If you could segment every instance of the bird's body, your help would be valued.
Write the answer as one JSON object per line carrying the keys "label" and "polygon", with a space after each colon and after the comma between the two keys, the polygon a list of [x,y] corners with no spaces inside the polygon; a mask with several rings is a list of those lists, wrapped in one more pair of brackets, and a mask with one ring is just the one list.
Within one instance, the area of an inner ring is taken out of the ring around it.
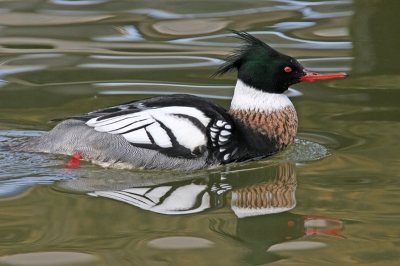
{"label": "bird's body", "polygon": [[130,102],[91,112],[86,114],[53,120],[54,121],[63,121],[48,133],[40,137],[31,139],[13,147],[15,151],[42,152],[73,155],[78,154],[84,159],[105,166],[121,168],[196,170],[234,162],[266,157],[283,150],[293,142],[297,131],[297,116],[293,104],[283,92],[287,90],[288,86],[301,81],[345,77],[344,73],[325,75],[306,71],[295,59],[277,52],[259,40],[244,32],[233,32],[248,43],[229,58],[216,74],[222,74],[233,69],[238,69],[238,78],[230,108],[226,110],[212,101],[192,95],[182,94],[162,96]]}

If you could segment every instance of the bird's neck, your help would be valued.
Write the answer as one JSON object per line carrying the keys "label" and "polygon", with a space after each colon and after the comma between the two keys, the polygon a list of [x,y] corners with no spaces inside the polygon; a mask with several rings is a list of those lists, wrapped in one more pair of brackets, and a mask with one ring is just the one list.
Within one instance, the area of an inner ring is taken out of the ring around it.
{"label": "bird's neck", "polygon": [[269,113],[281,110],[287,107],[293,107],[293,105],[287,96],[283,94],[279,94],[264,92],[260,90],[254,88],[246,84],[239,79],[238,78],[235,88],[233,98],[231,104],[230,110],[236,111],[263,112]]}
{"label": "bird's neck", "polygon": [[260,91],[247,85],[238,79],[235,89],[229,113],[240,127],[250,129],[245,131],[254,136],[254,138],[259,138],[264,139],[269,142],[276,143],[276,152],[284,149],[293,142],[296,134],[298,121],[296,112],[293,105],[287,96],[283,94],[275,94]]}

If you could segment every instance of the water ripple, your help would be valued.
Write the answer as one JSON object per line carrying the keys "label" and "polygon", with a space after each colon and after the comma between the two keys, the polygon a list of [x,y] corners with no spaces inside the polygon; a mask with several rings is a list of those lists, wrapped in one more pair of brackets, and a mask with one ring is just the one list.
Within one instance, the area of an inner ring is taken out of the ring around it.
{"label": "water ripple", "polygon": [[[248,34],[255,35],[266,35],[268,39],[267,43],[272,47],[285,48],[308,49],[351,49],[353,46],[351,42],[341,41],[343,42],[325,41],[319,41],[307,40],[291,37],[288,36],[281,32],[269,31],[253,31]],[[191,45],[212,46],[240,46],[241,44],[237,42],[236,43],[204,41],[205,40],[237,36],[235,34],[230,33],[226,34],[221,34],[209,36],[205,36],[177,39],[168,42],[171,43]]]}
{"label": "water ripple", "polygon": [[[150,83],[130,82],[103,82],[99,83],[94,83],[93,86],[98,87],[99,94],[106,95],[164,95],[182,93],[194,95],[207,98],[218,99],[231,100],[232,98],[234,86],[201,85],[185,84]],[[290,88],[285,94],[289,97],[297,97],[303,95],[300,91]],[[137,86],[148,88],[145,90],[136,90]],[[124,88],[129,86],[129,89],[121,90],[120,88]],[[109,88],[108,90],[104,90],[103,88]],[[110,88],[117,88],[119,89],[112,89]]]}
{"label": "water ripple", "polygon": [[290,147],[284,151],[277,154],[271,157],[272,160],[280,162],[285,161],[293,161],[299,164],[312,161],[320,160],[331,155],[331,153],[328,149],[321,145],[317,143],[306,140],[300,139],[296,139],[294,143]]}
{"label": "water ripple", "polygon": [[35,131],[22,131],[12,130],[10,131],[0,131],[0,198],[17,194],[29,187],[33,185],[42,184],[50,184],[57,180],[61,180],[70,179],[75,177],[73,171],[65,172],[62,168],[58,161],[49,159],[48,157],[41,154],[32,153],[12,152],[5,148],[17,139],[29,137],[35,137],[43,134],[43,132]]}
{"label": "water ripple", "polygon": [[83,5],[94,5],[102,3],[109,2],[109,0],[83,0],[79,1],[71,0],[50,0],[48,1],[54,4],[61,5],[82,6]]}
{"label": "water ripple", "polygon": [[67,16],[61,16],[58,14],[48,14],[20,13],[14,12],[12,13],[6,13],[1,15],[0,20],[0,25],[13,26],[29,26],[52,25],[60,25],[77,24],[81,23],[98,21],[107,18],[112,17],[109,15],[96,15],[98,14],[91,15],[87,14],[84,16],[78,14],[74,14]]}
{"label": "water ripple", "polygon": [[92,39],[98,41],[111,42],[119,42],[123,41],[124,42],[137,41],[141,41],[145,40],[139,32],[133,25],[128,25],[130,26],[116,27],[114,28],[122,35],[120,36],[110,36],[98,37]]}
{"label": "water ripple", "polygon": [[275,28],[276,31],[281,31],[279,32],[296,29],[301,29],[309,27],[316,25],[316,23],[314,22],[306,22],[297,21],[293,22],[283,22],[277,23],[268,27]]}
{"label": "water ripple", "polygon": [[[218,59],[209,57],[191,56],[116,56],[94,55],[95,56],[90,56],[90,58],[99,60],[99,63],[93,63],[81,64],[76,67],[89,68],[109,68],[132,69],[142,69],[165,68],[178,68],[195,67],[199,67],[219,65],[225,61]],[[120,60],[118,61],[127,60],[143,60],[149,62],[149,63],[153,60],[154,64],[135,64],[102,63],[101,64],[102,60]],[[194,63],[195,62],[181,63],[175,61],[183,61],[181,60],[205,61]],[[165,59],[167,63],[163,64],[159,62]]]}
{"label": "water ripple", "polygon": [[181,14],[173,13],[161,10],[153,9],[135,9],[126,12],[131,13],[140,14],[144,14],[150,17],[160,19],[184,19],[191,18],[189,19],[198,18],[208,18],[223,17],[241,15],[252,14],[266,12],[278,11],[280,9],[276,7],[264,7],[260,8],[254,8],[246,9],[231,11],[218,12],[212,13],[188,14]]}
{"label": "water ripple", "polygon": [[309,69],[311,69],[315,71],[319,71],[326,72],[324,71],[332,72],[351,71],[352,69],[351,65],[353,61],[354,57],[336,57],[334,58],[312,58],[302,59],[298,60],[302,65]]}

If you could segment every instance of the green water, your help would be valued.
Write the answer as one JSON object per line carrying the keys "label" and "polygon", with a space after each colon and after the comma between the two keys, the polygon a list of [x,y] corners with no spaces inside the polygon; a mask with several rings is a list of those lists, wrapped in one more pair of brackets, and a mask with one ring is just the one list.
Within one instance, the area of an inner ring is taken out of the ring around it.
{"label": "green water", "polygon": [[[347,79],[298,84],[292,87],[289,95],[299,115],[299,130],[296,143],[281,154],[259,161],[188,173],[106,169],[84,162],[80,169],[64,170],[68,157],[57,155],[15,153],[0,148],[0,265],[265,265],[271,263],[275,265],[396,265],[400,264],[400,173],[400,105],[400,52],[398,13],[400,2],[394,1],[200,1],[112,1],[100,0],[78,1],[55,0],[51,1],[0,1],[0,143],[8,144],[41,134],[55,126],[46,122],[54,118],[83,113],[127,101],[176,92],[190,93],[209,98],[228,108],[236,78],[233,72],[215,80],[210,77],[230,51],[239,45],[239,41],[230,35],[226,28],[248,31],[282,52],[295,57],[308,69],[325,72],[345,71],[351,75]],[[127,203],[102,196],[104,191],[120,191],[125,189],[170,191],[171,201],[155,196]],[[252,217],[242,217],[249,209],[258,214]]]}

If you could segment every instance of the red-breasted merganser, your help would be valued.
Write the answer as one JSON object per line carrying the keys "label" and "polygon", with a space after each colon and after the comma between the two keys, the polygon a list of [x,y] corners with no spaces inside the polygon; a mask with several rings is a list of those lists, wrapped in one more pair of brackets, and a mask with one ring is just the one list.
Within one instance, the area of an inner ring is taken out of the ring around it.
{"label": "red-breasted merganser", "polygon": [[293,142],[297,131],[298,120],[294,106],[284,93],[289,86],[304,81],[312,81],[347,77],[347,73],[322,74],[306,70],[298,61],[291,57],[278,52],[260,40],[245,32],[231,31],[246,43],[231,54],[214,75],[221,75],[232,70],[238,70],[238,77],[231,105],[228,111],[212,101],[192,95],[180,94],[161,96],[129,102],[80,115],[51,120],[54,122],[63,121],[48,133],[14,146],[13,150],[74,155],[75,161],[81,159],[105,166],[120,168],[195,170],[236,162],[267,157],[285,149]]}

